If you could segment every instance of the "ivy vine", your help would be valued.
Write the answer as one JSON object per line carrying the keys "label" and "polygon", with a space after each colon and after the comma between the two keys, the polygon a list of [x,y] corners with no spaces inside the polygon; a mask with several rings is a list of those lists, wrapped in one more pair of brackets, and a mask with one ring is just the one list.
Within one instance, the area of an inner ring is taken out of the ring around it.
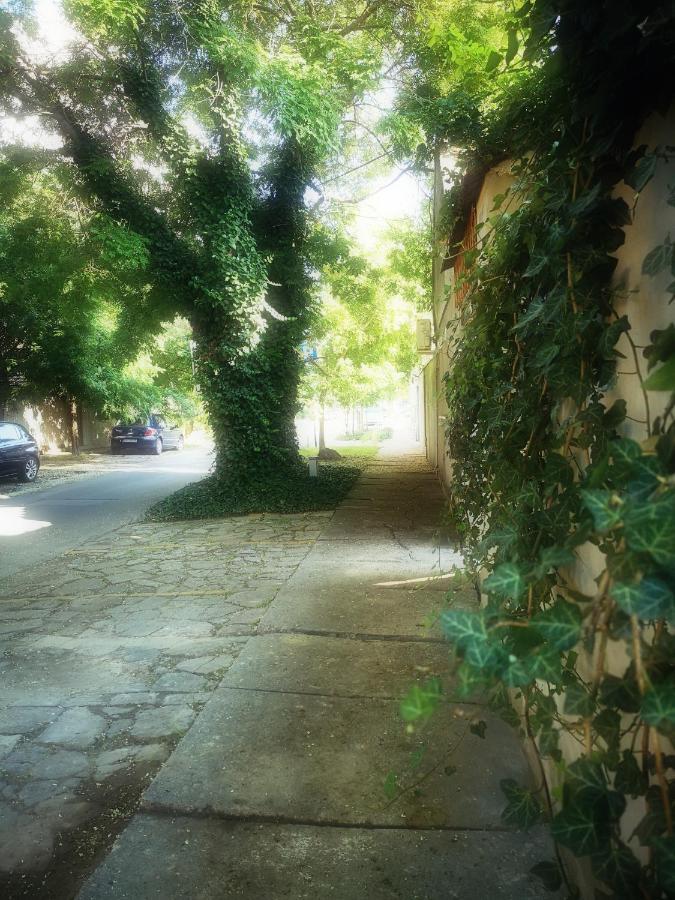
{"label": "ivy vine", "polygon": [[[660,3],[589,4],[580,0],[528,0],[514,17],[504,53],[492,53],[487,66],[495,72],[512,63],[530,74],[530,88],[541,114],[532,120],[504,100],[486,113],[482,140],[463,161],[468,168],[483,165],[506,147],[514,163],[515,183],[488,221],[468,278],[469,292],[455,333],[453,362],[446,381],[448,453],[454,461],[450,508],[463,540],[466,568],[457,583],[479,582],[486,604],[477,612],[452,607],[452,591],[441,623],[456,652],[458,680],[465,691],[486,690],[493,708],[520,729],[541,763],[539,790],[504,782],[505,822],[527,828],[547,820],[558,847],[590,861],[599,897],[675,897],[675,757],[670,750],[675,728],[675,324],[654,333],[649,347],[636,347],[627,315],[619,314],[612,279],[619,247],[636,211],[615,193],[622,181],[638,196],[672,157],[672,148],[634,148],[635,134],[647,115],[668,106],[659,90],[672,59],[675,16]],[[641,409],[628,409],[625,399],[610,400],[619,365],[633,369],[640,385]],[[671,235],[645,257],[642,274],[649,279],[675,267]],[[593,591],[574,580],[580,553],[597,557],[600,571]],[[453,146],[471,146],[477,137],[474,118],[466,138],[455,117],[441,136]],[[564,854],[536,870],[550,887],[559,887]],[[634,831],[627,830],[626,807],[636,799],[643,809]],[[652,416],[654,390],[672,392],[659,417]],[[639,421],[646,440],[626,437],[628,417]],[[518,103],[527,92],[527,77],[518,86]],[[627,346],[626,360],[616,346]]]}

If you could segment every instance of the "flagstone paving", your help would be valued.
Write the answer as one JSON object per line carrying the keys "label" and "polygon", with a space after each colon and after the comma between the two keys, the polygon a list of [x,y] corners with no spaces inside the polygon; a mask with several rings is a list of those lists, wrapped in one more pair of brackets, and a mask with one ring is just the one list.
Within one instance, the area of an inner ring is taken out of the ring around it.
{"label": "flagstone paving", "polygon": [[72,897],[82,866],[107,842],[120,830],[147,784],[190,725],[253,633],[266,609],[316,541],[331,513],[289,516],[251,516],[215,522],[130,526],[87,544],[31,574],[0,587],[0,892],[3,896]]}

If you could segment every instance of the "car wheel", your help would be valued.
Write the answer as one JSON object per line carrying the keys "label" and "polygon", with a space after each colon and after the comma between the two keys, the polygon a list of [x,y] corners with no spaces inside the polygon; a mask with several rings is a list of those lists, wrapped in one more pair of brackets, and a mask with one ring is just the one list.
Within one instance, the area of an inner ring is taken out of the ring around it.
{"label": "car wheel", "polygon": [[39,461],[34,456],[29,456],[26,461],[23,468],[20,472],[18,477],[21,482],[28,483],[34,482],[37,477],[39,469]]}
{"label": "car wheel", "polygon": [[154,455],[158,456],[162,454],[163,448],[163,443],[161,438],[157,438],[154,448]]}
{"label": "car wheel", "polygon": [[178,451],[182,451],[184,448],[184,439],[182,435],[180,435],[177,442],[176,449]]}

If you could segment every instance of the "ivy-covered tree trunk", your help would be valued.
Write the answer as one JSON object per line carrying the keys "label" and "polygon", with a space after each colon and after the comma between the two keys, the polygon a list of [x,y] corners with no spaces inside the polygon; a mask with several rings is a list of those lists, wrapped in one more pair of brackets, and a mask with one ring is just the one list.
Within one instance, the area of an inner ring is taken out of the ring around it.
{"label": "ivy-covered tree trunk", "polygon": [[311,298],[309,281],[305,272],[304,244],[305,232],[304,194],[309,173],[308,164],[296,142],[289,139],[281,149],[275,161],[263,175],[266,200],[254,217],[253,225],[259,253],[269,258],[267,291],[262,306],[263,323],[247,345],[222,344],[222,325],[205,310],[195,317],[200,380],[214,434],[217,454],[216,473],[223,478],[261,479],[285,471],[297,475],[302,469],[295,428],[295,418],[298,408],[298,387],[302,365],[299,347],[306,333]]}
{"label": "ivy-covered tree trunk", "polygon": [[301,464],[299,455],[294,422],[297,406],[297,387],[301,362],[295,343],[294,329],[284,322],[275,321],[270,324],[256,347],[234,360],[223,359],[215,363],[208,350],[208,344],[198,338],[199,378],[216,444],[216,473],[223,478],[259,478],[285,470],[298,468]]}

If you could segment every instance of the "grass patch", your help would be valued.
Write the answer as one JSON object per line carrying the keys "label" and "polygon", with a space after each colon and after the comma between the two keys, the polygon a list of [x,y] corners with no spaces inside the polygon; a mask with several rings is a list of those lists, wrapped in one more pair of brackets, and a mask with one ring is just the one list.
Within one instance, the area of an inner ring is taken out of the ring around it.
{"label": "grass patch", "polygon": [[[371,445],[365,444],[358,446],[339,446],[334,448],[341,456],[350,458],[350,463],[352,460],[356,461],[360,458],[365,460],[376,456],[380,447],[376,444]],[[303,457],[317,456],[318,452],[318,448],[312,447],[301,448],[300,452]]]}
{"label": "grass patch", "polygon": [[148,522],[220,518],[261,512],[292,513],[333,509],[343,500],[368,462],[362,453],[360,458],[351,457],[348,464],[339,461],[319,464],[319,477],[313,479],[301,473],[296,477],[286,474],[259,481],[227,481],[211,475],[198,482],[188,485],[150,507],[142,520]]}

